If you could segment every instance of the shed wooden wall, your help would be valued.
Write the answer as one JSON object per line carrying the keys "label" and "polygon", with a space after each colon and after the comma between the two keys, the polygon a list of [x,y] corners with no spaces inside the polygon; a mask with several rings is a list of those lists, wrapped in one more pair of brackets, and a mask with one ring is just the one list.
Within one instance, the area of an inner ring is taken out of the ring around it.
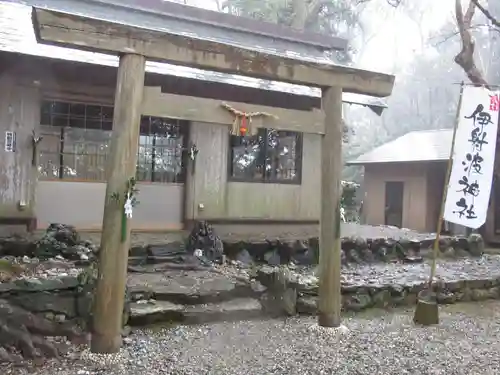
{"label": "shed wooden wall", "polygon": [[385,164],[369,164],[365,166],[365,174],[364,181],[366,194],[363,208],[366,219],[366,224],[371,225],[383,225],[385,221],[385,183],[389,181],[399,181],[404,182],[403,213],[403,227],[423,232],[428,231],[427,214],[427,164],[423,163],[397,163],[391,164],[387,163]]}
{"label": "shed wooden wall", "polygon": [[[445,181],[447,165],[443,160],[434,162],[381,164],[365,165],[365,188],[367,193],[364,203],[364,212],[366,216],[366,224],[373,225],[383,225],[385,209],[385,181],[401,181],[405,183],[404,188],[403,227],[410,229],[433,233],[437,231],[437,221],[439,217],[441,206],[441,202]],[[500,235],[496,234],[494,228],[494,216],[495,198],[493,192],[486,222],[482,232],[488,242],[500,242]],[[450,223],[445,223],[445,229],[456,235],[464,235],[468,232],[465,227]]]}

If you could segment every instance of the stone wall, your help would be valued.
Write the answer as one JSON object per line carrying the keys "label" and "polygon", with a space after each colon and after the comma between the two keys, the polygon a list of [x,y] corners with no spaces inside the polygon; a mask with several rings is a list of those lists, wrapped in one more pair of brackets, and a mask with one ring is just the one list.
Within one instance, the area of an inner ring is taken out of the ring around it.
{"label": "stone wall", "polygon": [[[99,248],[88,242],[80,239],[73,227],[54,223],[41,238],[17,237],[0,238],[0,362],[18,362],[25,358],[33,358],[58,356],[61,344],[65,338],[78,341],[85,340],[85,332],[90,330],[94,288],[97,280],[96,257]],[[129,315],[129,300],[126,296],[124,319],[126,325]],[[61,338],[59,341],[47,340],[49,336]]]}
{"label": "stone wall", "polygon": [[91,310],[92,294],[96,276],[95,261],[98,250],[92,243],[80,240],[79,235],[73,227],[61,224],[52,224],[43,236],[36,238],[17,236],[6,237],[0,239],[0,298],[29,312],[40,314],[58,321],[63,321],[77,319],[87,323]]}
{"label": "stone wall", "polygon": [[[384,263],[402,262],[407,263],[419,263],[432,256],[432,249],[435,238],[433,235],[420,235],[420,237],[408,238],[393,238],[385,237],[365,238],[360,236],[342,238],[342,248],[341,255],[343,264]],[[307,240],[286,241],[272,240],[261,242],[224,242],[224,252],[228,257],[238,262],[247,263],[265,263],[273,266],[292,263],[299,265],[313,265],[318,263],[319,255],[319,238],[311,238]],[[438,257],[453,258],[474,257],[482,255],[484,248],[484,244],[480,235],[474,234],[469,238],[461,236],[453,237],[445,236],[440,239]]]}
{"label": "stone wall", "polygon": [[[371,308],[383,308],[415,305],[417,301],[417,295],[428,287],[428,279],[429,266],[425,264],[414,264],[407,267],[397,264],[372,268],[365,266],[357,267],[351,271],[343,270],[342,275],[342,283],[341,288],[343,310],[356,312]],[[439,271],[432,288],[435,293],[439,304],[450,304],[500,298],[500,256],[493,256],[485,255],[480,258],[458,261],[441,261],[438,265]],[[279,290],[283,304],[283,311],[289,311],[300,314],[313,314],[317,313],[318,287],[318,278],[314,269],[301,270],[292,270],[285,266],[274,267],[268,266],[262,266],[257,270],[255,279],[270,290]],[[280,288],[275,288],[278,280]]]}
{"label": "stone wall", "polygon": [[[424,289],[424,284],[410,286],[397,284],[377,287],[361,286],[344,286],[342,289],[342,305],[344,311],[351,311],[358,312],[370,308],[382,308],[402,306],[412,306],[416,304],[418,293]],[[436,285],[435,290],[437,293],[437,300],[439,304],[452,304],[460,302],[464,302],[479,301],[491,299],[500,299],[500,280],[467,280],[455,281]],[[301,291],[297,299],[297,312],[300,314],[315,314],[317,310],[317,296]]]}
{"label": "stone wall", "polygon": [[[59,356],[59,352],[63,347],[65,339],[81,341],[85,336],[84,332],[89,328],[91,313],[93,287],[95,278],[89,276],[88,268],[76,268],[71,262],[53,260],[40,262],[36,259],[25,258],[21,259],[11,259],[1,258],[0,263],[0,362],[20,362],[24,359]],[[47,340],[48,336],[60,338],[57,340]]]}
{"label": "stone wall", "polygon": [[[190,234],[186,242],[171,242],[167,244],[140,245],[131,247],[129,254],[132,264],[141,263],[146,260],[153,263],[161,262],[173,254],[185,252],[192,254],[197,250],[201,250],[206,261],[212,261],[216,263],[223,263],[223,257],[237,263],[248,265],[254,264],[283,265],[291,263],[302,266],[314,265],[318,263],[319,255],[319,239],[316,237],[287,240],[276,238],[243,240],[231,240],[219,237],[212,227],[205,222],[198,222]],[[350,223],[343,223],[342,232],[347,235],[341,239],[341,255],[343,264],[348,265],[370,263],[417,263],[422,262],[433,255],[432,247],[435,240],[435,234],[424,234],[405,229],[382,226],[369,226]],[[474,234],[469,237],[462,236],[442,236],[439,242],[439,257],[454,259],[480,256],[484,251],[484,243],[480,235]]]}
{"label": "stone wall", "polygon": [[90,284],[87,278],[82,276],[87,272],[83,269],[68,269],[66,263],[61,262],[60,268],[47,268],[48,274],[40,277],[24,277],[8,282],[0,283],[0,299],[6,300],[30,312],[43,315],[51,320],[55,320],[60,322],[75,319],[88,321],[92,299]]}

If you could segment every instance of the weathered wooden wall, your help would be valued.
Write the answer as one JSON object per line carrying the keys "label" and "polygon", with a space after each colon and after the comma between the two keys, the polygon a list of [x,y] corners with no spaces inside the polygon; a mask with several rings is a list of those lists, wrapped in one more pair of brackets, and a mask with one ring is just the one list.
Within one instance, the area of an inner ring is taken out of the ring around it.
{"label": "weathered wooden wall", "polygon": [[[0,153],[0,217],[28,217],[32,215],[34,191],[36,182],[35,174],[32,165],[32,132],[39,123],[39,91],[36,85],[29,85],[19,80],[16,76],[4,71],[0,76],[0,142],[1,146]],[[5,134],[6,130],[16,132],[16,147],[15,152],[5,152]],[[24,209],[21,209],[20,203],[26,205]]]}
{"label": "weathered wooden wall", "polygon": [[[39,228],[43,228],[52,222],[62,222],[74,225],[79,229],[88,230],[101,230],[106,183],[97,181],[84,181],[52,180],[50,181],[40,181],[37,193],[37,212]],[[136,207],[131,224],[132,230],[152,230],[157,231],[182,229],[184,187],[184,183],[153,183],[145,182],[138,184],[140,204]],[[41,90],[42,98],[47,99],[113,105],[114,97],[114,87],[90,85],[79,82],[60,81],[53,75],[48,75],[49,79],[44,79]],[[81,197],[78,204],[73,203],[74,208],[69,212],[65,207],[70,206],[75,196]],[[51,204],[55,199],[65,203],[57,207]]]}
{"label": "weathered wooden wall", "polygon": [[259,126],[304,132],[303,138],[302,185],[243,182],[228,182],[229,126],[235,118],[220,107],[221,102],[213,99],[190,98],[162,93],[160,88],[151,87],[144,90],[143,114],[164,117],[170,116],[190,120],[190,141],[195,143],[199,150],[196,162],[196,171],[192,176],[189,172],[186,187],[185,215],[187,220],[200,219],[233,220],[251,219],[255,220],[298,221],[314,221],[319,219],[320,205],[319,199],[320,189],[320,142],[324,127],[323,115],[319,110],[301,111],[248,105],[241,103],[233,104],[239,109],[249,112],[264,111],[277,115],[276,119],[265,117],[257,119],[253,124]]}
{"label": "weathered wooden wall", "polygon": [[[278,115],[277,119],[268,118],[257,121],[255,125],[306,132],[303,138],[302,185],[228,182],[228,126],[233,118],[221,108],[217,108],[222,101],[207,98],[202,99],[162,93],[158,87],[146,88],[142,111],[145,115],[191,119],[191,141],[196,143],[199,150],[195,175],[188,174],[185,194],[183,184],[144,184],[144,190],[149,194],[141,196],[134,227],[138,229],[175,229],[175,215],[181,222],[183,213],[186,220],[202,218],[223,219],[319,220],[320,206],[319,198],[320,188],[320,140],[323,129],[323,116],[321,111],[313,108],[307,111],[291,110],[238,103],[238,108],[251,111],[263,109]],[[88,84],[80,75],[70,81],[61,79],[56,71],[35,69],[30,74],[24,66],[18,66],[2,76],[2,91],[0,95],[0,130],[17,129],[17,152],[8,155],[0,149],[0,202],[3,212],[17,211],[18,201],[29,201],[32,151],[30,138],[32,130],[37,130],[40,119],[40,98],[100,104],[113,104],[114,87],[107,83],[103,85]],[[100,229],[105,185],[99,182],[57,181],[40,181],[36,194],[37,199],[36,210],[41,228],[52,222],[59,221],[71,223],[83,229]],[[57,208],[52,202],[60,198],[69,205],[74,196],[88,196],[83,205],[73,206],[70,213],[62,204]],[[199,204],[203,204],[204,210],[199,210]],[[159,206],[165,215],[159,215]]]}
{"label": "weathered wooden wall", "polygon": [[[39,228],[45,228],[51,223],[56,222],[70,224],[81,230],[101,230],[106,187],[105,182],[89,182],[56,180],[44,181],[38,181],[36,212]],[[172,184],[138,183],[139,197],[140,204],[134,210],[134,214],[130,224],[132,230],[153,231],[178,230],[183,228],[183,222],[182,201],[184,193],[184,184]]]}
{"label": "weathered wooden wall", "polygon": [[[186,214],[188,219],[232,219],[236,220],[249,219],[300,221],[319,220],[320,204],[319,196],[320,192],[320,144],[321,136],[317,134],[304,134],[303,141],[302,185],[244,182],[228,182],[227,174],[228,168],[228,154],[229,138],[227,125],[202,123],[191,123],[191,139],[196,143],[199,150],[198,158],[196,162],[196,173],[191,177],[194,181],[190,185],[193,189],[187,192],[188,196],[186,200]],[[203,209],[198,208],[202,205]]]}
{"label": "weathered wooden wall", "polygon": [[277,115],[277,119],[262,117],[253,122],[254,126],[272,127],[278,129],[299,131],[304,133],[303,137],[302,184],[298,185],[285,184],[228,182],[229,127],[234,118],[220,107],[220,101],[209,99],[188,98],[162,93],[159,88],[146,88],[143,105],[143,114],[164,117],[173,116],[179,118],[191,120],[190,140],[197,145],[199,152],[196,162],[196,173],[188,177],[186,196],[186,219],[248,219],[300,221],[319,219],[320,168],[320,142],[324,127],[322,113],[316,110],[308,111],[288,110],[241,104],[234,104],[246,112],[265,111]]}
{"label": "weathered wooden wall", "polygon": [[[32,158],[31,135],[32,130],[38,131],[40,120],[40,104],[42,98],[47,99],[113,105],[114,87],[89,85],[84,82],[68,82],[57,79],[57,72],[49,71],[42,75],[38,72],[30,74],[24,70],[13,69],[1,75],[0,110],[1,148],[0,153],[0,215],[11,217],[36,215],[39,228],[44,228],[52,222],[61,222],[74,225],[80,229],[89,230],[99,230],[102,224],[102,212],[105,193],[105,183],[92,181],[44,180],[36,181],[37,172],[32,173],[31,162]],[[142,193],[139,205],[136,210],[132,223],[133,230],[174,230],[182,228],[184,184],[170,184],[142,183],[138,187]],[[5,129],[17,131],[17,149],[15,153],[5,153],[4,148]],[[21,201],[32,204],[28,209],[20,211],[17,205]],[[34,190],[34,182],[38,186]]]}

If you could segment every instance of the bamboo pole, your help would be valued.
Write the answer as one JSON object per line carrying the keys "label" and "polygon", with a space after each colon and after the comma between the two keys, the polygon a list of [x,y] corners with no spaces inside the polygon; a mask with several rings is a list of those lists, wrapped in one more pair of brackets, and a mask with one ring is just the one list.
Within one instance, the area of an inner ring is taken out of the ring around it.
{"label": "bamboo pole", "polygon": [[455,144],[456,134],[459,122],[460,110],[462,101],[464,86],[463,82],[462,82],[458,104],[453,132],[451,149],[450,150],[450,154],[447,165],[447,169],[443,191],[441,203],[440,212],[437,224],[436,237],[433,246],[433,258],[431,266],[431,270],[429,280],[429,290],[431,290],[433,281],[435,277],[438,254],[439,248],[439,244],[441,233],[444,213],[450,179],[453,163],[453,157]]}
{"label": "bamboo pole", "polygon": [[102,232],[99,265],[99,272],[95,300],[91,351],[98,353],[115,353],[120,349],[122,341],[121,335],[127,272],[128,255],[130,239],[130,228],[126,226],[124,238],[122,233],[124,213],[125,195],[130,179],[135,177],[136,170],[141,110],[145,72],[145,56],[126,54],[120,57],[118,72],[114,107],[113,128],[110,155],[106,168],[107,183]]}
{"label": "bamboo pole", "polygon": [[320,271],[318,309],[318,325],[326,327],[339,327],[341,322],[341,232],[340,206],[342,191],[341,185],[343,128],[342,117],[342,87],[331,87],[323,90],[322,101],[322,107],[325,112],[325,132],[322,138],[321,151],[321,210],[320,233],[320,258],[319,265]]}

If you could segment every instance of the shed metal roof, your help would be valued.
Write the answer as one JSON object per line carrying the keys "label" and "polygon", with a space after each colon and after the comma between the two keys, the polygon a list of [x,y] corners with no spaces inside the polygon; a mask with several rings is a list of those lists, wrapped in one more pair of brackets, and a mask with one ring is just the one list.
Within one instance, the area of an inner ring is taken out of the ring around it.
{"label": "shed metal roof", "polygon": [[440,161],[449,159],[453,133],[453,129],[442,129],[440,130],[418,131],[410,132],[394,140],[384,144],[364,154],[353,160],[346,163],[348,165],[361,165],[377,163],[392,163],[430,161]]}
{"label": "shed metal roof", "polygon": [[[31,20],[31,7],[35,5],[42,7],[54,8],[56,2],[59,8],[64,7],[72,2],[69,0],[0,0],[0,51],[9,52],[41,57],[114,67],[118,67],[118,58],[115,56],[37,43]],[[264,80],[248,77],[221,73],[157,62],[147,62],[146,71],[152,73],[223,83],[244,87],[248,87],[314,97],[321,97],[320,89],[294,84]],[[381,108],[387,108],[386,103],[383,99],[352,93],[343,93],[343,102]]]}

